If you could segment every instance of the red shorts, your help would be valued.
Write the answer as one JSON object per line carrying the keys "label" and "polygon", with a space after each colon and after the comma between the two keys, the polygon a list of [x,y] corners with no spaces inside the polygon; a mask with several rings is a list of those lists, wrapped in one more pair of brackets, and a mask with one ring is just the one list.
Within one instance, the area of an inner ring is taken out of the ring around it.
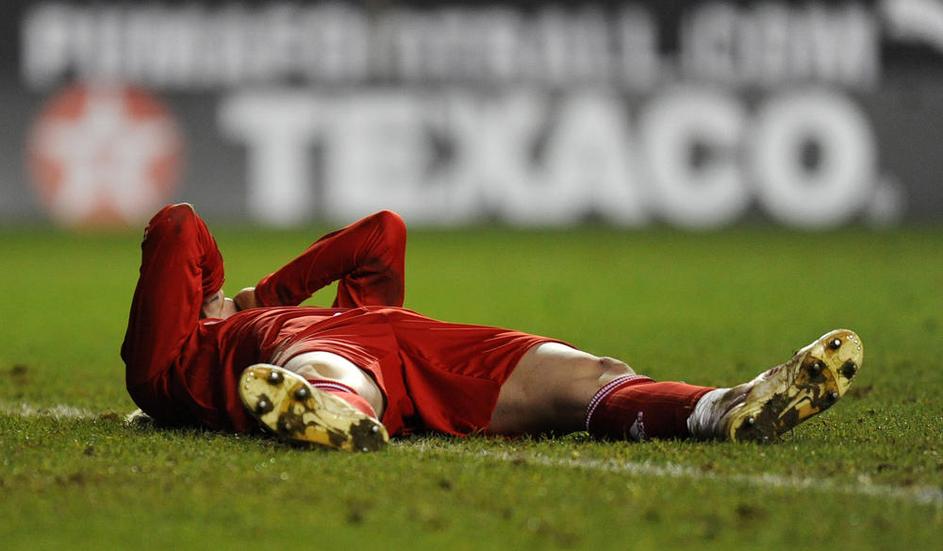
{"label": "red shorts", "polygon": [[460,435],[482,430],[488,426],[502,386],[525,353],[540,343],[562,341],[494,327],[441,322],[401,308],[365,307],[347,311],[308,327],[285,328],[293,334],[285,339],[270,361],[282,365],[298,354],[315,351],[325,351],[342,356],[360,367],[377,382],[386,399],[382,421],[391,434],[406,434],[417,431],[431,431]]}

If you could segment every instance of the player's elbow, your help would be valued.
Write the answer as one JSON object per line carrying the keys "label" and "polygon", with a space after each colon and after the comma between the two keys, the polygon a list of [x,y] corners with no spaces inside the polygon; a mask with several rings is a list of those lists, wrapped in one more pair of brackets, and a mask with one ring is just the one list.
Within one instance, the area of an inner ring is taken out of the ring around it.
{"label": "player's elbow", "polygon": [[196,227],[198,216],[192,205],[188,203],[178,203],[166,206],[156,213],[148,223],[146,231],[146,235],[153,239],[161,239],[167,236],[178,236]]}
{"label": "player's elbow", "polygon": [[389,210],[382,210],[371,216],[380,226],[385,236],[395,239],[401,240],[405,238],[407,230],[405,222],[400,215],[393,211]]}

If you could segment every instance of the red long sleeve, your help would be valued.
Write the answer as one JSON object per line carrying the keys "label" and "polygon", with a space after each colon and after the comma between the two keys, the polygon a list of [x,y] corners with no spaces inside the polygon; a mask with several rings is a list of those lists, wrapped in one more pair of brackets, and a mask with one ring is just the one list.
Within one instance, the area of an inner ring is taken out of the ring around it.
{"label": "red long sleeve", "polygon": [[224,279],[223,262],[215,241],[204,223],[188,203],[166,206],[154,216],[148,225],[142,245],[142,262],[130,312],[128,329],[121,350],[121,356],[127,367],[126,379],[129,387],[151,382],[177,360],[186,342],[197,329],[202,305],[204,298],[220,289]]}
{"label": "red long sleeve", "polygon": [[338,293],[334,303],[335,307],[355,307],[373,305],[402,306],[404,297],[406,227],[402,219],[392,211],[381,211],[323,237],[279,270],[263,278],[254,289],[259,306],[296,306],[323,287],[339,279]]}

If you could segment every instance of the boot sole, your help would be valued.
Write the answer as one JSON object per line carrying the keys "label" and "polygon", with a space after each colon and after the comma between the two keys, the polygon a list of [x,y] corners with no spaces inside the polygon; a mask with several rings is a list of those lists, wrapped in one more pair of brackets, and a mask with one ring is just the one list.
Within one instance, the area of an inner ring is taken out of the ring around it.
{"label": "boot sole", "polygon": [[776,375],[766,380],[758,381],[748,393],[742,405],[731,414],[727,435],[731,441],[749,441],[768,442],[777,440],[779,436],[811,417],[829,408],[845,394],[861,367],[863,358],[863,350],[860,338],[852,331],[841,329],[829,332],[797,352]]}
{"label": "boot sole", "polygon": [[358,410],[340,398],[311,386],[309,382],[295,373],[274,365],[257,364],[244,369],[239,382],[239,396],[246,410],[265,427],[283,440],[310,443],[330,448],[354,452],[376,451],[383,448],[389,441],[388,433],[382,423]]}

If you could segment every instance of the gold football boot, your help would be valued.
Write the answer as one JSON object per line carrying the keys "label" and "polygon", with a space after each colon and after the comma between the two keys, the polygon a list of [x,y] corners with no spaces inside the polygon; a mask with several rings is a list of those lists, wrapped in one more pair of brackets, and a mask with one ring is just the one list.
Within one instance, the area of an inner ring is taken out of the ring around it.
{"label": "gold football boot", "polygon": [[298,442],[306,442],[340,450],[364,452],[379,450],[387,444],[389,439],[388,433],[380,421],[358,410],[339,397],[313,387],[308,381],[295,373],[277,366],[266,364],[256,364],[245,369],[240,377],[239,395],[247,411],[265,427],[283,439]]}
{"label": "gold football boot", "polygon": [[790,360],[763,373],[751,381],[728,390],[717,402],[713,411],[719,412],[711,431],[715,437],[732,441],[750,441],[769,442],[813,416],[829,408],[846,393],[862,364],[863,350],[860,338],[853,331],[838,329],[828,333],[796,352]]}

